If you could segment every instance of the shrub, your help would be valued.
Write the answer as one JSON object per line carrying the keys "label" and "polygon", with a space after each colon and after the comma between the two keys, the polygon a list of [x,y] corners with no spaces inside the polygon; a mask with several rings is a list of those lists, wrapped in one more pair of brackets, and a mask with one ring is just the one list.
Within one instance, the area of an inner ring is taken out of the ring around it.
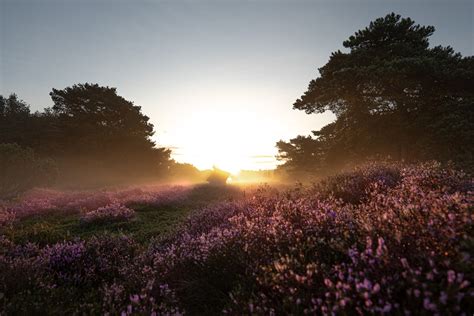
{"label": "shrub", "polygon": [[15,218],[15,214],[13,212],[3,209],[0,205],[0,227],[9,225],[14,222]]}
{"label": "shrub", "polygon": [[82,223],[103,223],[108,222],[127,221],[131,219],[135,216],[135,212],[131,209],[130,209],[125,206],[118,203],[113,203],[99,208],[95,210],[86,212],[82,215],[80,219]]}
{"label": "shrub", "polygon": [[82,313],[91,314],[123,314],[128,315],[132,313],[150,314],[154,312],[158,314],[178,314],[176,299],[172,290],[165,284],[159,284],[157,288],[147,285],[157,277],[142,256],[139,245],[126,236],[106,236],[94,237],[88,241],[76,240],[58,243],[41,248],[34,244],[16,245],[0,237],[0,285],[0,311],[4,314],[72,314]]}
{"label": "shrub", "polygon": [[18,199],[11,201],[4,201],[0,200],[0,226],[10,223],[14,220],[19,219],[33,215],[40,215],[50,210],[59,211],[66,213],[75,213],[80,212],[85,213],[93,211],[111,204],[120,204],[131,207],[138,205],[147,205],[155,207],[166,205],[183,203],[189,196],[189,192],[194,190],[188,187],[176,186],[171,187],[159,187],[129,188],[120,190],[100,191],[59,191],[48,189],[40,189],[36,188],[25,193]]}
{"label": "shrub", "polygon": [[376,183],[383,185],[389,188],[394,186],[399,182],[400,178],[401,166],[385,164],[378,164],[374,163],[357,167],[353,170],[340,173],[322,180],[321,183],[316,186],[317,191],[326,196],[331,195],[348,203],[360,203],[363,199],[367,197],[367,192],[370,186]]}
{"label": "shrub", "polygon": [[223,170],[217,169],[219,168],[214,167],[207,179],[207,182],[211,185],[221,186],[225,185],[230,173],[227,172]]}
{"label": "shrub", "polygon": [[57,174],[57,170],[53,161],[49,159],[45,159],[37,157],[33,150],[28,148],[23,148],[15,144],[0,144],[0,175],[0,198],[11,198],[35,186],[50,185],[54,180]]}

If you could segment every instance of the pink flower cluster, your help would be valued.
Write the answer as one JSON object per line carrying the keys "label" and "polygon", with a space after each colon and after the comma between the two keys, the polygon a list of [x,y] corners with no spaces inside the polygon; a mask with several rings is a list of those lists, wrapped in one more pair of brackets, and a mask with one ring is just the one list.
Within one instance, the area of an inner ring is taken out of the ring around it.
{"label": "pink flower cluster", "polygon": [[132,219],[135,215],[135,211],[121,204],[117,203],[113,203],[103,207],[99,207],[98,209],[92,211],[84,212],[80,218],[81,222],[86,223],[100,223],[105,222],[126,221]]}
{"label": "pink flower cluster", "polygon": [[128,237],[124,236],[115,237],[104,236],[93,238],[87,241],[79,240],[58,243],[44,247],[29,243],[25,245],[16,245],[4,238],[0,238],[0,280],[1,284],[0,309],[1,314],[74,314],[78,312],[91,314],[126,315],[141,313],[158,315],[169,314],[177,315],[181,313],[174,293],[167,284],[159,283],[156,274],[149,266],[140,246]]}
{"label": "pink flower cluster", "polygon": [[[200,275],[213,275],[200,285],[218,293],[227,287],[221,285],[223,277],[227,279],[231,303],[227,303],[226,312],[236,314],[357,314],[460,314],[464,311],[474,309],[473,300],[474,296],[472,268],[473,264],[473,180],[464,173],[442,168],[435,162],[417,166],[395,166],[388,176],[373,176],[375,166],[368,166],[369,170],[357,170],[358,177],[370,176],[369,180],[351,177],[352,181],[364,183],[363,198],[345,200],[327,192],[327,187],[301,188],[279,193],[260,192],[248,200],[213,207],[193,216],[175,240],[159,247],[153,255],[156,269],[160,271],[170,286],[182,286],[182,280],[174,280],[175,275],[189,275],[191,270]],[[345,182],[336,186],[340,193],[355,188]],[[357,184],[357,194],[362,191]],[[349,191],[346,196],[356,196]]]}
{"label": "pink flower cluster", "polygon": [[382,163],[369,163],[365,165],[357,167],[352,170],[342,172],[324,179],[314,187],[318,192],[326,196],[331,195],[346,202],[354,203],[358,203],[367,197],[367,189],[369,185],[376,182],[388,187],[394,187],[400,180],[400,173],[401,165]]}
{"label": "pink flower cluster", "polygon": [[33,215],[40,215],[48,211],[75,212],[89,212],[105,206],[118,203],[129,206],[136,205],[148,205],[157,206],[174,203],[178,203],[185,200],[191,188],[179,186],[170,187],[162,186],[147,186],[138,188],[129,188],[120,190],[100,191],[58,191],[46,189],[35,189],[27,193],[16,201],[0,201],[0,227],[11,224],[15,219],[19,219]]}
{"label": "pink flower cluster", "polygon": [[0,227],[5,226],[10,224],[15,220],[15,216],[14,213],[4,209],[0,207]]}
{"label": "pink flower cluster", "polygon": [[[358,177],[345,176],[342,182],[308,188],[300,187],[285,191],[263,188],[239,200],[217,204],[195,212],[172,237],[155,241],[143,248],[126,237],[101,237],[86,241],[65,242],[41,248],[35,244],[15,245],[6,239],[0,240],[0,284],[4,284],[4,296],[0,300],[1,312],[40,312],[42,304],[51,310],[93,312],[116,314],[150,313],[233,314],[307,314],[330,315],[338,314],[469,315],[474,311],[474,256],[474,207],[473,180],[468,175],[433,163],[412,166],[394,166],[387,177],[373,176],[374,166],[358,172]],[[366,176],[370,179],[357,179]]]}

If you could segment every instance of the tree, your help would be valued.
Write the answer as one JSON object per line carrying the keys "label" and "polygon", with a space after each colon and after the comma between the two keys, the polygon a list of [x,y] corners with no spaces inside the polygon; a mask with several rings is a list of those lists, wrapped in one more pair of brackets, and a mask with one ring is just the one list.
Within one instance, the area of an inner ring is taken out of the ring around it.
{"label": "tree", "polygon": [[14,143],[26,148],[30,148],[34,150],[36,154],[47,157],[57,151],[58,144],[56,144],[57,134],[56,132],[57,118],[52,115],[51,111],[47,110],[42,113],[38,112],[32,113],[28,104],[21,100],[16,94],[12,94],[7,98],[0,95],[0,143]]}
{"label": "tree", "polygon": [[[371,156],[389,156],[402,160],[413,160],[436,159],[444,161],[451,159],[459,162],[472,161],[473,153],[474,120],[472,107],[474,103],[474,57],[463,57],[450,47],[429,47],[429,38],[435,30],[433,26],[420,26],[410,19],[393,13],[374,21],[366,28],[357,32],[342,44],[348,52],[335,51],[331,56],[327,64],[319,69],[320,76],[310,82],[307,90],[294,104],[294,109],[302,110],[309,114],[330,111],[336,114],[336,120],[332,126],[332,137],[328,140],[318,139],[326,133],[315,132],[317,140],[324,143],[322,155],[328,155],[332,152],[344,152],[347,161],[364,159]],[[327,156],[325,161],[332,161]]]}
{"label": "tree", "polygon": [[277,159],[285,162],[284,170],[294,178],[303,179],[311,176],[315,172],[319,173],[323,171],[326,164],[324,154],[323,156],[324,150],[320,147],[325,145],[322,142],[309,136],[302,136],[300,135],[288,142],[281,141],[277,142],[277,147],[279,152]]}
{"label": "tree", "polygon": [[18,98],[16,94],[12,94],[7,98],[0,95],[0,143],[24,143],[28,141],[29,132],[28,127],[31,114],[29,106],[23,101]]}
{"label": "tree", "polygon": [[76,149],[83,146],[89,150],[95,150],[104,146],[115,146],[117,141],[127,143],[136,142],[150,148],[155,144],[149,139],[153,134],[153,125],[149,122],[149,118],[141,113],[141,108],[126,100],[117,94],[115,88],[103,87],[96,84],[85,84],[75,85],[61,90],[54,89],[50,94],[54,104],[50,111],[61,120],[61,129],[65,132],[62,139],[65,147],[69,147],[72,141]]}
{"label": "tree", "polygon": [[48,113],[56,118],[55,125],[55,135],[58,151],[56,155],[64,157],[67,162],[83,166],[90,166],[96,177],[101,174],[124,178],[129,178],[150,175],[156,175],[167,170],[170,163],[169,159],[170,151],[163,148],[156,148],[154,143],[151,139],[154,133],[153,126],[146,115],[141,113],[141,107],[135,105],[117,94],[116,88],[104,87],[94,84],[85,83],[72,86],[62,90],[54,89],[50,94],[54,104]]}
{"label": "tree", "polygon": [[118,95],[115,88],[105,87],[87,83],[72,86],[62,90],[54,89],[51,94],[54,105],[42,112],[31,113],[28,105],[14,94],[6,98],[0,95],[0,143],[15,143],[23,147],[33,149],[36,155],[43,158],[52,157],[57,162],[60,173],[58,183],[74,187],[80,184],[89,185],[98,185],[122,182],[132,182],[142,178],[154,179],[166,177],[172,164],[169,149],[158,148],[151,138],[154,132],[148,117],[141,113],[140,107]]}

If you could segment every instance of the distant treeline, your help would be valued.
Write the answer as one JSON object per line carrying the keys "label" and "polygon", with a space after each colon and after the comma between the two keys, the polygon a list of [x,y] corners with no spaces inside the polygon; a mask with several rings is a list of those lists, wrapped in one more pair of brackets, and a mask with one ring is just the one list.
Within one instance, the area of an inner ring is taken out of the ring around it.
{"label": "distant treeline", "polygon": [[0,96],[0,150],[1,192],[13,192],[24,186],[47,184],[55,183],[64,187],[99,186],[111,184],[134,183],[141,181],[165,181],[171,178],[185,178],[189,180],[202,180],[202,176],[198,170],[191,165],[176,164],[170,157],[170,150],[156,146],[151,137],[154,133],[154,128],[146,115],[142,114],[140,107],[118,95],[115,88],[105,87],[89,83],[73,85],[62,90],[53,89],[50,94],[54,105],[41,112],[32,113],[28,105],[13,94],[7,97]]}
{"label": "distant treeline", "polygon": [[288,142],[278,141],[279,159],[285,163],[279,167],[279,172],[291,177],[301,179],[330,173],[349,164],[359,163],[372,159],[386,159],[410,161],[435,160],[442,162],[451,161],[459,167],[472,171],[474,150],[474,56],[464,57],[452,48],[439,46],[429,48],[429,39],[435,30],[433,26],[420,26],[410,19],[392,13],[374,21],[366,28],[357,32],[342,44],[348,52],[337,51],[331,54],[328,63],[319,69],[320,76],[310,82],[307,90],[294,104],[294,109],[303,110],[308,114],[332,111],[338,119],[309,136],[298,136]]}

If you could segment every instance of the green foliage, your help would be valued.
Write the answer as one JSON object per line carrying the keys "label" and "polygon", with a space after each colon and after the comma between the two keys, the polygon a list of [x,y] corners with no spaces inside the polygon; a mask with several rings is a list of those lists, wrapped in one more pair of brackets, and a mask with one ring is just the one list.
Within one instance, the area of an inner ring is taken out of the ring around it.
{"label": "green foliage", "polygon": [[294,109],[302,110],[309,114],[330,111],[336,114],[337,118],[335,122],[314,133],[313,137],[296,138],[287,143],[281,141],[277,145],[281,157],[291,169],[305,170],[312,163],[316,169],[338,168],[345,163],[363,161],[370,157],[389,157],[410,161],[435,159],[444,162],[451,160],[467,168],[474,155],[472,140],[474,136],[474,113],[472,109],[474,102],[474,58],[461,56],[450,47],[429,47],[429,37],[434,33],[434,27],[417,25],[413,20],[392,13],[370,23],[369,27],[357,32],[342,44],[349,52],[336,51],[332,54],[327,64],[319,69],[320,76],[310,82],[308,89],[294,104]]}
{"label": "green foliage", "polygon": [[123,234],[131,236],[140,243],[146,244],[154,238],[164,238],[175,230],[190,214],[199,212],[199,208],[204,208],[213,203],[241,199],[244,193],[236,186],[213,186],[205,184],[192,187],[186,198],[157,205],[142,203],[137,204],[133,203],[128,206],[136,211],[136,218],[132,221],[125,221],[98,223],[83,225],[80,220],[81,215],[79,211],[70,212],[63,209],[57,210],[39,211],[12,224],[0,228],[0,234],[17,243],[24,244],[33,241],[42,246],[65,240],[72,240],[76,238],[89,239],[94,236],[111,235],[117,236]]}
{"label": "green foliage", "polygon": [[57,172],[55,164],[52,160],[37,157],[32,149],[28,148],[23,148],[16,144],[0,144],[0,198],[11,198],[35,186],[43,186],[52,184],[56,178]]}
{"label": "green foliage", "polygon": [[104,223],[95,223],[88,225],[81,224],[79,213],[71,214],[64,214],[64,212],[56,211],[30,217],[3,229],[2,234],[10,239],[22,244],[32,240],[41,245],[45,245],[64,240],[72,240],[77,237],[88,239],[94,236],[103,235],[114,235],[127,234],[133,236],[137,241],[145,243],[149,242],[152,237],[156,238],[164,236],[172,231],[190,212],[190,208],[180,207],[176,205],[165,205],[157,207],[145,206],[136,206],[137,218],[133,221],[110,222]]}

